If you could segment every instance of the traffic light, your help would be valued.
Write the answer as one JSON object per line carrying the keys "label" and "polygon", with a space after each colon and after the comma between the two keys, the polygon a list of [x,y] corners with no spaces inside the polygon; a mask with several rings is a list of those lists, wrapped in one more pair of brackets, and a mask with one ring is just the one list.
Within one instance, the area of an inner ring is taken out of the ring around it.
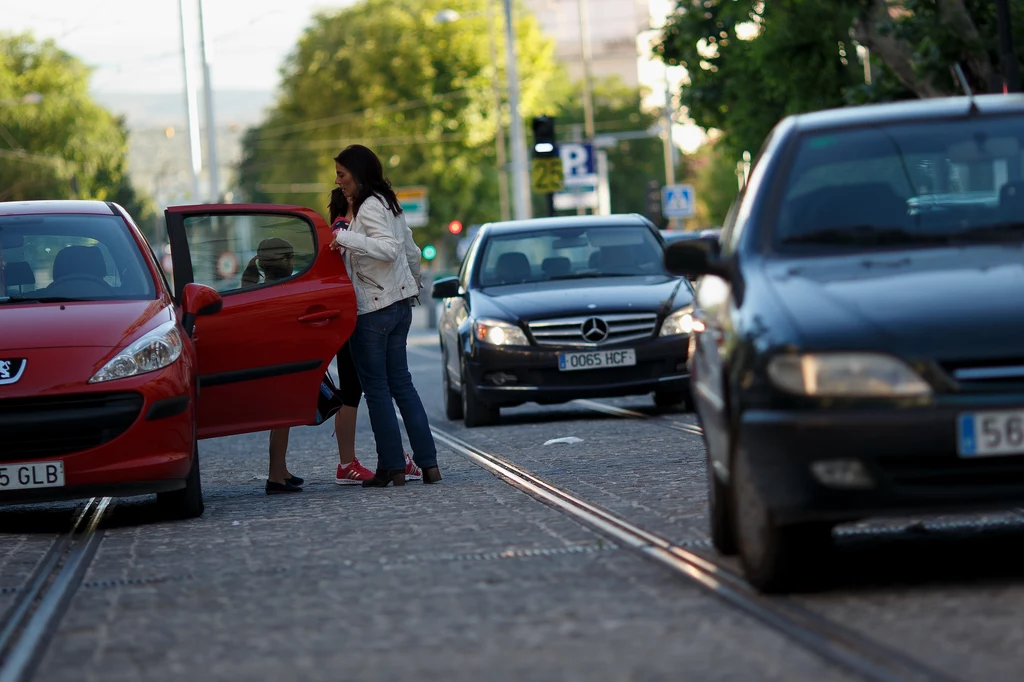
{"label": "traffic light", "polygon": [[662,215],[661,186],[655,179],[648,182],[645,197],[646,202],[645,211],[647,217],[660,228],[664,229],[664,219]]}
{"label": "traffic light", "polygon": [[540,116],[532,119],[532,126],[534,137],[534,157],[549,157],[558,155],[555,134],[555,119],[548,116]]}
{"label": "traffic light", "polygon": [[432,245],[428,244],[423,247],[421,251],[422,256],[425,260],[430,261],[436,257],[437,253],[437,249]]}
{"label": "traffic light", "polygon": [[458,235],[462,232],[463,228],[463,224],[458,220],[452,220],[448,225],[448,231],[454,235]]}

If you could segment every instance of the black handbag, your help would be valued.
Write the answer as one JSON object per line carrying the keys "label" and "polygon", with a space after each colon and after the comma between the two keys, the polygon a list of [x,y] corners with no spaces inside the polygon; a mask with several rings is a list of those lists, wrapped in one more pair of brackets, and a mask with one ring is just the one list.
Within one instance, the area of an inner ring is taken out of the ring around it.
{"label": "black handbag", "polygon": [[323,379],[319,390],[315,425],[320,425],[335,415],[344,405],[338,390],[329,373],[326,373]]}

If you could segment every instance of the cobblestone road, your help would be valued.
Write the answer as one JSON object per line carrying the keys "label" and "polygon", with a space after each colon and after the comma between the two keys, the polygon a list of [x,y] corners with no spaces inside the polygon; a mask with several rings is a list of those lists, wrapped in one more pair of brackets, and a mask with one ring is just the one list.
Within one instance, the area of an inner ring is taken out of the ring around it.
{"label": "cobblestone road", "polygon": [[[767,628],[705,594],[684,579],[624,548],[518,490],[450,450],[439,447],[443,484],[371,491],[333,484],[336,450],[329,425],[293,429],[289,468],[309,481],[302,495],[265,497],[266,433],[204,441],[200,449],[207,510],[201,520],[163,522],[148,498],[117,503],[97,554],[36,675],[39,680],[626,680],[842,680],[851,679]],[[968,680],[1022,680],[1021,567],[1010,560],[1010,548],[1020,543],[1019,516],[1008,511],[990,531],[974,526],[881,538],[848,532],[840,582],[827,593],[799,598],[809,607]],[[671,540],[700,549],[706,545],[704,451],[699,437],[666,425],[695,423],[692,414],[656,414],[645,397],[602,402],[650,414],[648,419],[627,419],[595,411],[580,403],[548,407],[529,405],[504,411],[500,426],[468,430],[442,418],[436,336],[418,332],[409,357],[432,424]],[[0,609],[5,609],[75,505],[0,510]],[[371,469],[375,459],[366,411],[359,421],[359,456]],[[577,436],[582,443],[543,445],[562,436]]]}

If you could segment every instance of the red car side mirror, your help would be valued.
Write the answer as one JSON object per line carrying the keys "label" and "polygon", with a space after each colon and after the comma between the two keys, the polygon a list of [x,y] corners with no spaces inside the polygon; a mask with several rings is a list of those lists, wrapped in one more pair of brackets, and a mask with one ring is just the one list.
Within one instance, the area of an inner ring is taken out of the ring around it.
{"label": "red car side mirror", "polygon": [[191,337],[194,329],[196,317],[214,314],[220,311],[222,307],[222,299],[219,293],[209,286],[193,283],[185,284],[182,297],[182,308],[183,312],[182,325],[187,335]]}

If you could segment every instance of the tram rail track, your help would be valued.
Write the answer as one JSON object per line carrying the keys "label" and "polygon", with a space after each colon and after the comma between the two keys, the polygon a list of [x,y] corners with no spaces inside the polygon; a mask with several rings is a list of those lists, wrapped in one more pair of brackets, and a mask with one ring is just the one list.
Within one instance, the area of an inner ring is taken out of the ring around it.
{"label": "tram rail track", "polygon": [[4,615],[0,628],[0,682],[26,682],[31,679],[61,619],[79,586],[103,538],[103,532],[100,525],[112,508],[112,498],[90,498],[76,513],[69,531],[56,537],[22,588],[17,591],[15,601]]}
{"label": "tram rail track", "polygon": [[[542,479],[524,468],[436,427],[431,427],[435,439],[453,451],[542,502],[592,528],[625,547],[672,570],[700,588],[773,629],[824,660],[867,682],[960,682],[957,678],[798,604],[789,598],[763,595],[725,564],[635,525],[624,519]],[[629,411],[597,403],[617,411]]]}

